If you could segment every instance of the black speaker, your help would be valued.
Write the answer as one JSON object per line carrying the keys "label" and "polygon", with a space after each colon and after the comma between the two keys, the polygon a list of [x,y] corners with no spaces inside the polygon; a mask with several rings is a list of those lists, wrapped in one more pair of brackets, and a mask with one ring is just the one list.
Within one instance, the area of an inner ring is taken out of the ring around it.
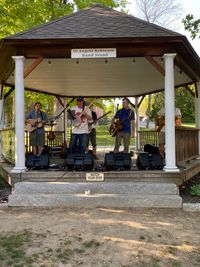
{"label": "black speaker", "polygon": [[68,153],[65,162],[65,166],[69,167],[68,168],[68,169],[75,170],[92,170],[94,166],[94,162],[93,155],[91,154],[86,154]]}
{"label": "black speaker", "polygon": [[144,152],[147,152],[151,154],[159,154],[159,148],[153,144],[145,144],[144,147]]}
{"label": "black speaker", "polygon": [[138,169],[143,170],[148,170],[146,169],[153,170],[160,170],[162,169],[164,165],[163,163],[163,159],[160,154],[154,154],[146,153],[144,152],[139,154],[136,160],[136,165]]}
{"label": "black speaker", "polygon": [[131,155],[130,153],[126,153],[118,152],[119,153],[110,152],[105,154],[104,165],[106,170],[127,170],[131,168],[131,163],[132,163],[131,159]]}
{"label": "black speaker", "polygon": [[49,168],[50,164],[50,157],[48,153],[42,153],[41,155],[37,156],[32,154],[28,154],[26,158],[25,165],[27,168],[32,169],[32,168],[37,169],[45,169]]}

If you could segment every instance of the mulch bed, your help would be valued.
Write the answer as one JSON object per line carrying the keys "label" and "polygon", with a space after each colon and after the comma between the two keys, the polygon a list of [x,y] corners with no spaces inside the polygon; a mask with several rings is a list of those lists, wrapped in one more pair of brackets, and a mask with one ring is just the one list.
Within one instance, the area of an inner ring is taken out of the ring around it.
{"label": "mulch bed", "polygon": [[3,203],[7,203],[8,201],[8,197],[11,192],[11,187],[1,176],[0,179],[0,204]]}
{"label": "mulch bed", "polygon": [[181,185],[179,189],[180,191],[180,195],[182,198],[184,203],[200,203],[200,196],[194,196],[190,194],[191,187],[197,184],[200,184],[200,175],[198,174],[182,185]]}

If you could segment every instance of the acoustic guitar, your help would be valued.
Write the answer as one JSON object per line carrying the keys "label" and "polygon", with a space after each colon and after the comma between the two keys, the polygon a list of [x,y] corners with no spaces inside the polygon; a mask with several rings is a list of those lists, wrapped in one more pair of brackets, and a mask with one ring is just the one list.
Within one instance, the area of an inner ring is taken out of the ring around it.
{"label": "acoustic guitar", "polygon": [[157,131],[160,132],[161,130],[165,125],[165,116],[161,115],[162,116],[157,116],[155,122],[156,127],[157,125]]}
{"label": "acoustic guitar", "polygon": [[90,133],[92,129],[92,125],[95,123],[96,123],[101,119],[110,113],[112,112],[110,111],[107,112],[101,116],[97,119],[92,121],[93,122],[88,123],[88,129],[89,133]]}
{"label": "acoustic guitar", "polygon": [[109,132],[112,137],[114,137],[118,134],[117,133],[121,131],[123,127],[122,122],[120,119],[115,119],[115,120],[111,125],[109,129]]}
{"label": "acoustic guitar", "polygon": [[28,121],[26,123],[25,127],[27,132],[32,133],[38,128],[42,128],[43,127],[43,123],[40,121],[43,121],[39,118],[37,119],[28,119]]}
{"label": "acoustic guitar", "polygon": [[123,127],[123,123],[127,121],[131,118],[132,111],[131,109],[128,117],[129,118],[123,119],[125,120],[120,120],[119,118],[114,120],[114,121],[111,125],[109,129],[109,132],[112,137],[114,137],[118,134],[117,133],[121,131]]}

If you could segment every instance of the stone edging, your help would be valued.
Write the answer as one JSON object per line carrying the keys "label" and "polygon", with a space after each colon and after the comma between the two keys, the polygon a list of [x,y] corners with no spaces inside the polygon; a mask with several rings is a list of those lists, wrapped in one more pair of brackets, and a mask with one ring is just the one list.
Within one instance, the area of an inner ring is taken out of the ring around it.
{"label": "stone edging", "polygon": [[200,212],[200,203],[183,203],[183,209],[184,211],[195,212]]}

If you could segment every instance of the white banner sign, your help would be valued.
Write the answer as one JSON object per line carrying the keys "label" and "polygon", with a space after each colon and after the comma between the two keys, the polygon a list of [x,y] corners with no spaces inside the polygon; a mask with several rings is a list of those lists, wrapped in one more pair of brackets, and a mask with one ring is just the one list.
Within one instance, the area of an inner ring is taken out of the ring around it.
{"label": "white banner sign", "polygon": [[116,58],[116,48],[96,48],[92,49],[72,49],[71,52],[71,58]]}
{"label": "white banner sign", "polygon": [[104,181],[104,173],[92,172],[90,173],[86,173],[86,181]]}

